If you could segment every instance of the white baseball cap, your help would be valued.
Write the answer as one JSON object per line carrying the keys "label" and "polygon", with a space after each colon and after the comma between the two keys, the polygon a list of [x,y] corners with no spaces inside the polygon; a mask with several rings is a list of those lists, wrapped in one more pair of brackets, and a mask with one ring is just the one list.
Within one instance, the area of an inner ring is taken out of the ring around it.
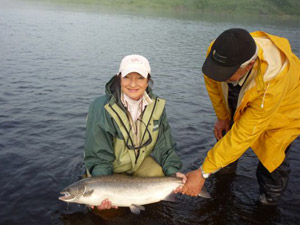
{"label": "white baseball cap", "polygon": [[120,66],[119,71],[120,72],[122,77],[124,77],[128,74],[132,72],[136,72],[143,76],[145,78],[147,78],[151,71],[150,65],[147,59],[144,57],[140,55],[128,55],[122,59]]}

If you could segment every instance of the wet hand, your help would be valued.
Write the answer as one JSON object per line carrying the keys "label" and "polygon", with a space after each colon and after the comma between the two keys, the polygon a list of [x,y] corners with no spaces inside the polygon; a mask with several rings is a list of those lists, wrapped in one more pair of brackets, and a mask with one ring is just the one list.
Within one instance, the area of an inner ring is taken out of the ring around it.
{"label": "wet hand", "polygon": [[223,136],[222,132],[225,131],[226,134],[229,131],[230,127],[230,121],[229,119],[223,120],[217,119],[217,120],[214,125],[214,134],[217,140],[220,140]]}
{"label": "wet hand", "polygon": [[115,208],[116,209],[119,207],[117,206],[112,206],[112,203],[108,200],[110,199],[104,199],[101,204],[102,205],[96,206],[91,206],[90,205],[91,209],[95,209],[93,208],[96,207],[99,211],[107,209]]}
{"label": "wet hand", "polygon": [[197,169],[186,174],[187,180],[182,189],[182,194],[188,195],[191,196],[198,196],[201,191],[203,186],[205,182],[205,180],[202,175],[202,173],[200,169]]}

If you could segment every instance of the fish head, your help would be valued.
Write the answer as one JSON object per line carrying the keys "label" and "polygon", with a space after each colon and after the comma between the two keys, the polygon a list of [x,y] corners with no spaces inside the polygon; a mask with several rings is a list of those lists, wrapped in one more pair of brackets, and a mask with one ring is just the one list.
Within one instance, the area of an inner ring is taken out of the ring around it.
{"label": "fish head", "polygon": [[83,183],[79,182],[77,182],[67,187],[60,192],[63,196],[60,196],[59,199],[60,200],[67,202],[78,202],[78,201],[86,192],[86,187]]}

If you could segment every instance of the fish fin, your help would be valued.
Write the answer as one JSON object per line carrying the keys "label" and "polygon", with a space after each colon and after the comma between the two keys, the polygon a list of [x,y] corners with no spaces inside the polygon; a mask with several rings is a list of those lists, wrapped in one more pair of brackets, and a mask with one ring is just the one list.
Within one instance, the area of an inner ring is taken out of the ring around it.
{"label": "fish fin", "polygon": [[174,193],[170,193],[170,194],[163,199],[163,200],[168,201],[175,202],[176,200],[176,196],[175,198],[176,194]]}
{"label": "fish fin", "polygon": [[83,196],[86,197],[91,195],[94,191],[94,189],[90,190],[84,193]]}
{"label": "fish fin", "polygon": [[133,204],[129,206],[130,209],[132,213],[136,214],[140,214],[141,209],[142,210],[145,210],[145,207],[140,205],[135,205]]}
{"label": "fish fin", "polygon": [[210,197],[211,199],[211,195],[210,194],[204,186],[198,196],[209,199]]}

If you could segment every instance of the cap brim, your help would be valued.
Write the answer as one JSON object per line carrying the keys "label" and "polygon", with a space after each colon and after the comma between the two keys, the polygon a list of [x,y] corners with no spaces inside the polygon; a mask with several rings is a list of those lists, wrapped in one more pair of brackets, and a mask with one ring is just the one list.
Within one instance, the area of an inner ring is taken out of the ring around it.
{"label": "cap brim", "polygon": [[216,81],[225,81],[229,79],[238,69],[240,67],[239,65],[237,66],[226,67],[222,66],[215,61],[211,56],[211,52],[210,52],[204,63],[202,67],[202,72],[208,77]]}
{"label": "cap brim", "polygon": [[130,67],[132,68],[128,68],[122,71],[121,72],[122,77],[124,77],[130,73],[134,72],[138,73],[144,77],[145,78],[149,77],[148,76],[148,72],[138,67]]}

